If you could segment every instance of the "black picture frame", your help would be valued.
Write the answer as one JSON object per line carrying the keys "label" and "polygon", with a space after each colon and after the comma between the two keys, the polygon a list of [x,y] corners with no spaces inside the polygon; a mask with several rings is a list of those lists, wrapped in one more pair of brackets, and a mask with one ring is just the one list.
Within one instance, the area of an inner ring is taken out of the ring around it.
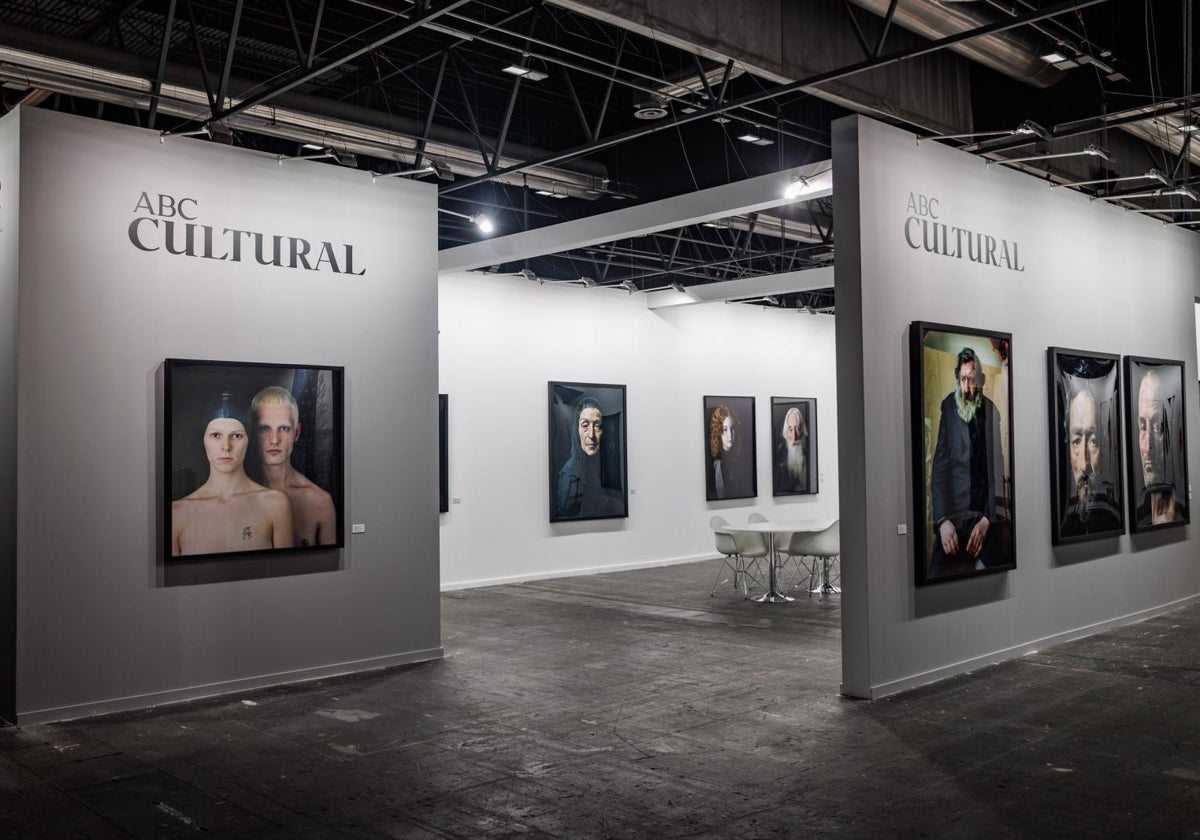
{"label": "black picture frame", "polygon": [[449,508],[448,466],[448,394],[438,394],[439,419],[439,513],[447,513]]}
{"label": "black picture frame", "polygon": [[1125,531],[1124,464],[1121,451],[1121,414],[1124,409],[1122,400],[1120,355],[1049,346],[1047,353],[1051,514],[1051,538],[1053,546],[1121,536]]}
{"label": "black picture frame", "polygon": [[1126,452],[1129,481],[1128,512],[1131,534],[1185,525],[1190,521],[1186,425],[1185,366],[1183,361],[1126,355],[1124,361]]}
{"label": "black picture frame", "polygon": [[[910,325],[910,371],[915,579],[917,585],[945,582],[1009,570],[1016,568],[1013,428],[1012,337],[1009,333],[959,326],[917,321]],[[971,382],[979,397],[964,402],[973,403],[976,416],[970,423],[962,418],[958,402],[959,376],[974,370]],[[947,553],[940,533],[945,522],[954,536],[946,538],[955,550]],[[983,544],[968,555],[968,549],[978,533],[986,533]]]}
{"label": "black picture frame", "polygon": [[[623,518],[628,516],[627,420],[625,385],[549,381],[548,386],[549,503],[549,522]],[[599,419],[600,435],[593,434]],[[587,426],[587,433],[581,432],[581,425]]]}
{"label": "black picture frame", "polygon": [[772,487],[773,496],[811,495],[819,492],[817,398],[771,397],[771,427]]}
{"label": "black picture frame", "polygon": [[757,483],[755,398],[750,396],[703,396],[705,480],[707,502],[757,497]]}
{"label": "black picture frame", "polygon": [[[164,361],[164,421],[163,432],[164,496],[163,559],[173,561],[344,548],[344,444],[343,367],[169,358]],[[265,418],[251,416],[251,401],[260,395],[269,403],[259,413],[275,407],[281,419],[273,432]],[[270,490],[271,477],[282,478],[288,489]],[[227,492],[255,504],[230,505]],[[236,440],[239,424],[245,433],[244,446]],[[296,426],[292,427],[290,398],[295,405]],[[293,526],[288,536],[279,526],[286,521]],[[270,385],[280,389],[263,394]]]}

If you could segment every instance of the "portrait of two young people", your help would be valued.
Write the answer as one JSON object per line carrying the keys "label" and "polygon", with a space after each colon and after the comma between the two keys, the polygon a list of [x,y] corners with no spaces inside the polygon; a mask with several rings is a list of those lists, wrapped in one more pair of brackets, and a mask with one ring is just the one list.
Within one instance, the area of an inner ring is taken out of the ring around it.
{"label": "portrait of two young people", "polygon": [[341,501],[342,497],[342,369],[168,359],[165,366],[166,464],[169,503],[166,513],[167,557],[178,558],[342,545]]}

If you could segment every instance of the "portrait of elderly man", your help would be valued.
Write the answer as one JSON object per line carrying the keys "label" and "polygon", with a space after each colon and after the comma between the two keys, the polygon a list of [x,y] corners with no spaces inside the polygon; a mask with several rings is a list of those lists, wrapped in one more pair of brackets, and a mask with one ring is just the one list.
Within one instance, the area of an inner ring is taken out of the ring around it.
{"label": "portrait of elderly man", "polygon": [[[1004,487],[1006,467],[1002,444],[1000,412],[992,399],[984,393],[987,377],[976,348],[961,345],[954,358],[954,387],[940,402],[939,419],[929,478],[932,530],[932,550],[926,580],[1012,566],[1011,545],[1004,528],[996,529],[999,521],[1010,516],[998,503],[1006,498]],[[927,383],[926,388],[936,387],[936,383]]]}
{"label": "portrait of elderly man", "polygon": [[1118,535],[1124,531],[1120,454],[1117,427],[1119,392],[1119,374],[1116,357],[1076,354],[1052,348],[1050,352],[1052,374],[1055,378],[1056,486],[1051,489],[1056,495],[1057,526],[1053,534],[1054,542]]}
{"label": "portrait of elderly man", "polygon": [[1188,522],[1186,454],[1184,419],[1182,364],[1126,357],[1126,377],[1133,400],[1132,432],[1136,437],[1136,445],[1131,447],[1136,459],[1132,484],[1134,531]]}
{"label": "portrait of elderly man", "polygon": [[779,434],[773,454],[773,496],[816,493],[815,467],[815,455],[810,417],[815,414],[816,400],[796,400],[772,398],[772,409],[774,427]]}
{"label": "portrait of elderly man", "polygon": [[[706,444],[706,488],[708,501],[754,497],[756,493],[756,480],[753,431],[754,403],[752,397],[705,397],[707,419],[705,440]],[[748,426],[743,426],[743,417],[748,418]]]}
{"label": "portrait of elderly man", "polygon": [[[551,406],[561,414],[568,412],[572,419],[565,433],[569,443],[567,458],[554,471],[552,490],[552,520],[618,517],[627,515],[624,486],[623,453],[610,457],[609,447],[623,444],[619,431],[619,411],[616,417],[605,417],[605,401],[600,394],[578,393],[567,383],[551,383]],[[593,386],[599,390],[614,391],[623,405],[623,389],[619,386]],[[555,432],[551,429],[552,469],[556,467]]]}

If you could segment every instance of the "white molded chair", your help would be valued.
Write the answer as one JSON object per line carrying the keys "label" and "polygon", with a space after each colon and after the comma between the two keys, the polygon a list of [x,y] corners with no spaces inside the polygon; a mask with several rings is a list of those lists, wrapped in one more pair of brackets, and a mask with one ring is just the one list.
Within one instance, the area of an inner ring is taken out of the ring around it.
{"label": "white molded chair", "polygon": [[[724,576],[726,568],[731,572],[734,589],[740,588],[744,594],[749,595],[749,581],[762,587],[762,573],[758,563],[758,558],[753,554],[754,545],[744,546],[739,538],[744,535],[725,532],[720,529],[728,524],[727,520],[719,516],[713,516],[710,520],[710,526],[714,532],[717,550],[724,556],[709,597],[715,595],[716,588],[730,579]],[[750,558],[753,562],[752,570],[742,549],[751,548]]]}
{"label": "white molded chair", "polygon": [[811,545],[816,534],[809,532],[795,532],[787,536],[789,537],[779,550],[781,555],[780,570],[784,569],[790,563],[794,564],[795,568],[787,579],[781,590],[785,592],[798,585],[802,580],[807,580],[806,589],[811,589],[815,575],[815,561],[812,557]]}
{"label": "white molded chair", "polygon": [[[809,592],[815,592],[819,594],[837,594],[841,592],[840,586],[831,583],[831,569],[835,570],[835,578],[840,584],[840,565],[835,567],[835,563],[840,564],[840,521],[836,520],[824,530],[809,535],[806,550],[807,555],[813,558],[811,569]],[[821,580],[818,586],[816,579],[816,558],[821,560]]]}

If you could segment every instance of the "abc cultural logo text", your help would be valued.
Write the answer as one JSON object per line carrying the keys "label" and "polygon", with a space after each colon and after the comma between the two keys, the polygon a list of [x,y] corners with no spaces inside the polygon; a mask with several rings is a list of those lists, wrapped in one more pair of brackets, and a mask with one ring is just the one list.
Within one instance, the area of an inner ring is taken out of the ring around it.
{"label": "abc cultural logo text", "polygon": [[910,248],[952,258],[963,259],[978,263],[1020,272],[1025,272],[1020,260],[1018,242],[952,225],[942,220],[939,199],[910,191],[908,198],[907,213],[904,224],[904,238]]}
{"label": "abc cultural logo text", "polygon": [[314,242],[307,238],[210,225],[199,223],[199,202],[193,198],[143,192],[139,196],[133,209],[135,216],[128,228],[128,236],[134,247],[147,252],[163,251],[172,255],[235,262],[256,262],[261,265],[341,274],[364,275],[366,268],[355,270],[354,246],[347,243],[337,244],[326,241]]}

